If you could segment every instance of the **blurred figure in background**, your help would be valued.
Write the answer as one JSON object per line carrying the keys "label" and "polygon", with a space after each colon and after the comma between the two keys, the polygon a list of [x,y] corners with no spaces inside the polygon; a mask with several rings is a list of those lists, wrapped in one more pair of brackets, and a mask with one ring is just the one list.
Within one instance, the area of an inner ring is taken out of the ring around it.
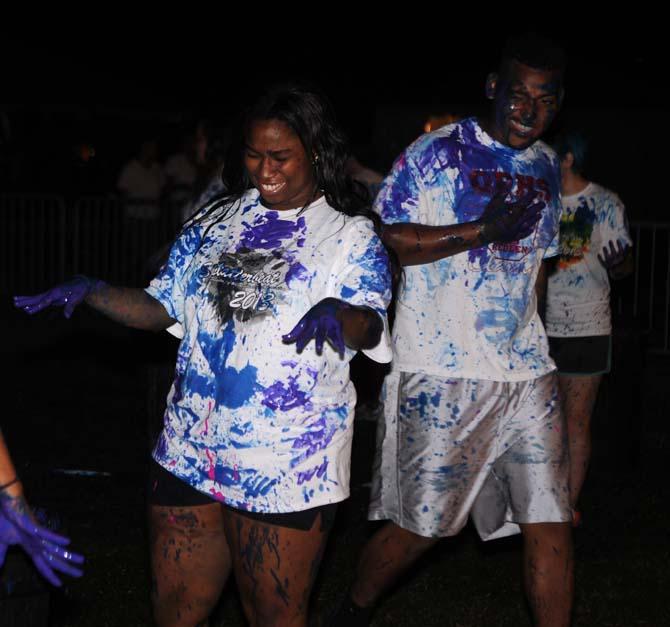
{"label": "blurred figure in background", "polygon": [[370,202],[372,205],[384,179],[383,175],[376,171],[363,165],[355,156],[351,156],[347,163],[347,172],[352,179],[362,184],[367,190],[370,197]]}
{"label": "blurred figure in background", "polygon": [[158,162],[158,144],[156,139],[152,137],[142,141],[138,152],[122,169],[117,182],[117,190],[122,199],[124,207],[124,224],[123,243],[125,254],[123,261],[126,267],[126,281],[132,284],[136,283],[141,269],[146,263],[148,256],[159,247],[163,240],[160,222],[162,197],[165,183],[165,176],[162,168]]}
{"label": "blurred figure in background", "polygon": [[191,192],[190,198],[182,205],[180,218],[183,222],[187,220],[203,206],[224,190],[222,179],[222,173],[224,162],[224,156],[227,145],[227,133],[225,128],[210,120],[203,119],[198,122],[194,134],[194,154],[197,167],[197,174]]}
{"label": "blurred figure in background", "polygon": [[612,349],[611,342],[610,280],[627,276],[633,269],[632,247],[623,204],[615,193],[587,179],[584,174],[587,162],[588,144],[583,133],[572,131],[558,136],[554,146],[560,158],[563,211],[560,226],[560,255],[557,269],[549,278],[547,300],[546,325],[551,354],[557,364],[563,407],[567,422],[570,456],[570,499],[574,512],[574,524],[579,524],[581,516],[576,507],[587,470],[591,453],[590,421],[602,376],[610,370]]}
{"label": "blurred figure in background", "polygon": [[117,190],[124,200],[126,208],[125,213],[127,217],[137,220],[154,220],[158,218],[160,211],[160,202],[165,182],[165,175],[158,161],[158,147],[157,140],[152,137],[143,140],[136,155],[122,167],[117,183]]}
{"label": "blurred figure in background", "polygon": [[167,182],[169,184],[191,187],[195,181],[197,174],[196,149],[195,134],[191,131],[182,133],[180,151],[168,157],[165,163],[164,170]]}
{"label": "blurred figure in background", "polygon": [[195,133],[192,131],[182,132],[180,151],[167,158],[164,166],[165,182],[165,199],[169,207],[180,207],[191,197],[198,172],[198,167],[196,157]]}

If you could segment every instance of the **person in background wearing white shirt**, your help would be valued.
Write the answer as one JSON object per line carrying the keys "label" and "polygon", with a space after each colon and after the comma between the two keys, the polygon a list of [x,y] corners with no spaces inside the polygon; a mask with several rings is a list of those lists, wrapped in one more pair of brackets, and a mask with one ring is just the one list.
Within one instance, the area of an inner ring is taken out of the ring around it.
{"label": "person in background wearing white shirt", "polygon": [[560,226],[560,253],[556,270],[549,277],[547,299],[546,328],[550,344],[550,352],[557,365],[564,413],[567,421],[570,456],[570,499],[574,512],[574,524],[578,525],[582,518],[577,505],[591,455],[591,417],[602,377],[611,369],[611,340],[610,279],[624,278],[633,270],[632,244],[623,204],[615,193],[587,179],[584,174],[587,164],[588,144],[584,135],[577,131],[569,131],[558,136],[553,145],[561,161],[561,184],[563,209]]}
{"label": "person in background wearing white shirt", "polygon": [[158,145],[156,140],[151,137],[142,141],[138,153],[122,168],[117,183],[117,189],[125,203],[126,216],[138,220],[154,220],[158,218],[160,211],[160,202],[165,182],[165,176],[162,168],[158,161]]}

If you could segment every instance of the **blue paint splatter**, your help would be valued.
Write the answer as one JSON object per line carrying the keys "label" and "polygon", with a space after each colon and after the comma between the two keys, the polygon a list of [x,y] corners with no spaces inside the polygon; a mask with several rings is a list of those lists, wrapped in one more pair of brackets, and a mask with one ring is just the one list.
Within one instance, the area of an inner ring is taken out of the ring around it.
{"label": "blue paint splatter", "polygon": [[224,368],[216,379],[216,403],[232,409],[236,409],[241,407],[249,401],[254,394],[257,388],[257,369],[250,364],[239,371],[232,367]]}
{"label": "blue paint splatter", "polygon": [[245,489],[244,496],[247,498],[256,498],[259,496],[265,496],[277,482],[277,479],[273,479],[263,476],[258,476],[247,479],[241,486]]}
{"label": "blue paint splatter", "polygon": [[[285,282],[289,287],[293,281],[303,281],[308,278],[308,274],[307,270],[301,263],[297,262],[289,262],[289,268],[286,274]],[[289,254],[287,254],[287,258],[291,258]]]}

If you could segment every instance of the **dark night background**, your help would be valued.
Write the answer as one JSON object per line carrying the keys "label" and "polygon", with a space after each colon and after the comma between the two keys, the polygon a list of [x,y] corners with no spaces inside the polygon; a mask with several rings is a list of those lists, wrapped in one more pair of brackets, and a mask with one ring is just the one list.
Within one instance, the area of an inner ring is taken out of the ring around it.
{"label": "dark night background", "polygon": [[[264,83],[294,77],[318,83],[331,98],[361,161],[385,173],[401,149],[420,134],[429,115],[448,113],[463,115],[487,111],[482,87],[507,36],[532,26],[565,45],[569,58],[564,106],[555,126],[580,125],[592,135],[592,178],[618,191],[632,220],[666,221],[669,86],[665,18],[633,5],[591,19],[569,6],[543,4],[534,11],[513,3],[494,11],[472,2],[466,10],[440,11],[430,6],[366,6],[373,18],[329,2],[297,13],[272,14],[259,4],[242,16],[235,6],[209,5],[198,15],[193,8],[154,6],[152,19],[138,17],[136,8],[95,6],[70,14],[36,12],[22,21],[6,17],[0,25],[0,108],[11,124],[11,137],[2,152],[0,192],[46,192],[67,198],[113,191],[119,170],[148,128],[161,136],[162,159],[176,149],[180,129],[205,115],[225,124]],[[0,321],[4,330],[3,352],[5,401],[0,423],[32,504],[44,507],[87,559],[86,576],[50,593],[50,627],[140,627],[151,624],[144,489],[152,417],[166,384],[156,373],[169,373],[175,345],[164,337],[126,330],[81,307],[68,322],[56,311],[29,318],[13,309],[9,296],[21,281],[0,280]],[[576,626],[669,626],[668,586],[670,487],[667,479],[670,360],[667,353],[649,352],[650,341],[661,342],[666,265],[670,269],[667,240],[659,237],[660,271],[640,283],[638,317],[631,315],[632,278],[616,286],[613,370],[602,386],[594,416],[594,456],[584,495],[584,526],[576,531]],[[444,541],[379,607],[374,626],[516,627],[530,624],[520,588],[519,537],[483,545],[469,528],[457,538]],[[352,498],[341,506],[313,597],[317,610],[333,607],[349,584],[358,556],[372,528],[365,518],[375,424],[356,420],[352,475]],[[0,577],[0,627],[45,626],[37,617],[47,589],[24,574],[31,571],[20,551],[13,551]],[[231,583],[213,619],[212,626],[245,624]],[[72,147],[84,143],[95,147],[95,158],[83,168]],[[68,474],[77,468],[104,474]],[[44,275],[25,279],[41,286]],[[640,262],[655,261],[647,252]]]}
{"label": "dark night background", "polygon": [[565,45],[569,55],[565,104],[556,126],[575,123],[587,129],[593,139],[593,178],[616,188],[633,217],[662,217],[658,197],[658,174],[670,133],[664,120],[669,91],[662,29],[653,16],[614,15],[608,19],[560,16],[556,22],[519,22],[512,7],[493,16],[482,8],[484,21],[447,12],[419,15],[379,14],[380,22],[351,15],[251,16],[218,23],[206,15],[164,13],[154,22],[125,23],[119,16],[92,16],[82,22],[60,18],[51,25],[46,19],[30,29],[1,26],[0,54],[4,60],[2,108],[9,116],[16,148],[26,152],[31,176],[22,175],[21,184],[55,191],[73,176],[66,168],[73,142],[89,142],[96,148],[96,178],[113,185],[118,170],[134,149],[138,133],[150,126],[163,135],[164,158],[173,148],[179,126],[204,114],[226,122],[265,83],[286,78],[302,78],[320,85],[331,98],[361,160],[384,173],[400,150],[420,133],[428,115],[449,112],[467,115],[486,107],[482,89],[487,72],[495,69],[498,54],[507,35],[532,27]]}

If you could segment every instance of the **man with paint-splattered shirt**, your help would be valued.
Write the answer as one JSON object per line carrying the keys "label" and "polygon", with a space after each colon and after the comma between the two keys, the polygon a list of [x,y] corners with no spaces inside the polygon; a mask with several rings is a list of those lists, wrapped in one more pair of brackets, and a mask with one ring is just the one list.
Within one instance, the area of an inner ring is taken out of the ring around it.
{"label": "man with paint-splattered shirt", "polygon": [[564,430],[554,370],[538,308],[536,288],[545,284],[543,260],[556,254],[561,198],[557,158],[551,149],[538,140],[555,116],[561,101],[564,53],[539,37],[529,36],[509,43],[497,74],[490,74],[485,87],[493,106],[488,118],[463,120],[421,137],[398,158],[375,203],[385,223],[384,241],[395,249],[406,272],[397,297],[393,368],[384,387],[385,421],[380,427],[369,518],[390,521],[374,535],[365,547],[349,600],[341,607],[337,619],[352,626],[367,624],[374,604],[399,576],[442,537],[456,535],[471,516],[483,540],[524,533],[524,566],[529,602],[537,625],[568,625],[572,600],[572,550]]}
{"label": "man with paint-splattered shirt", "polygon": [[537,142],[525,150],[516,150],[494,140],[484,131],[474,117],[422,137],[402,154],[378,196],[376,206],[386,224],[411,223],[429,225],[469,223],[479,218],[496,192],[517,200],[528,196],[541,211],[541,219],[526,238],[508,242],[495,242],[429,263],[405,266],[405,283],[398,295],[394,333],[394,371],[419,372],[435,376],[508,381],[523,381],[539,377],[555,369],[548,354],[544,330],[535,305],[534,284],[543,258],[557,255],[557,234],[560,211],[560,186],[555,155],[543,142]]}

